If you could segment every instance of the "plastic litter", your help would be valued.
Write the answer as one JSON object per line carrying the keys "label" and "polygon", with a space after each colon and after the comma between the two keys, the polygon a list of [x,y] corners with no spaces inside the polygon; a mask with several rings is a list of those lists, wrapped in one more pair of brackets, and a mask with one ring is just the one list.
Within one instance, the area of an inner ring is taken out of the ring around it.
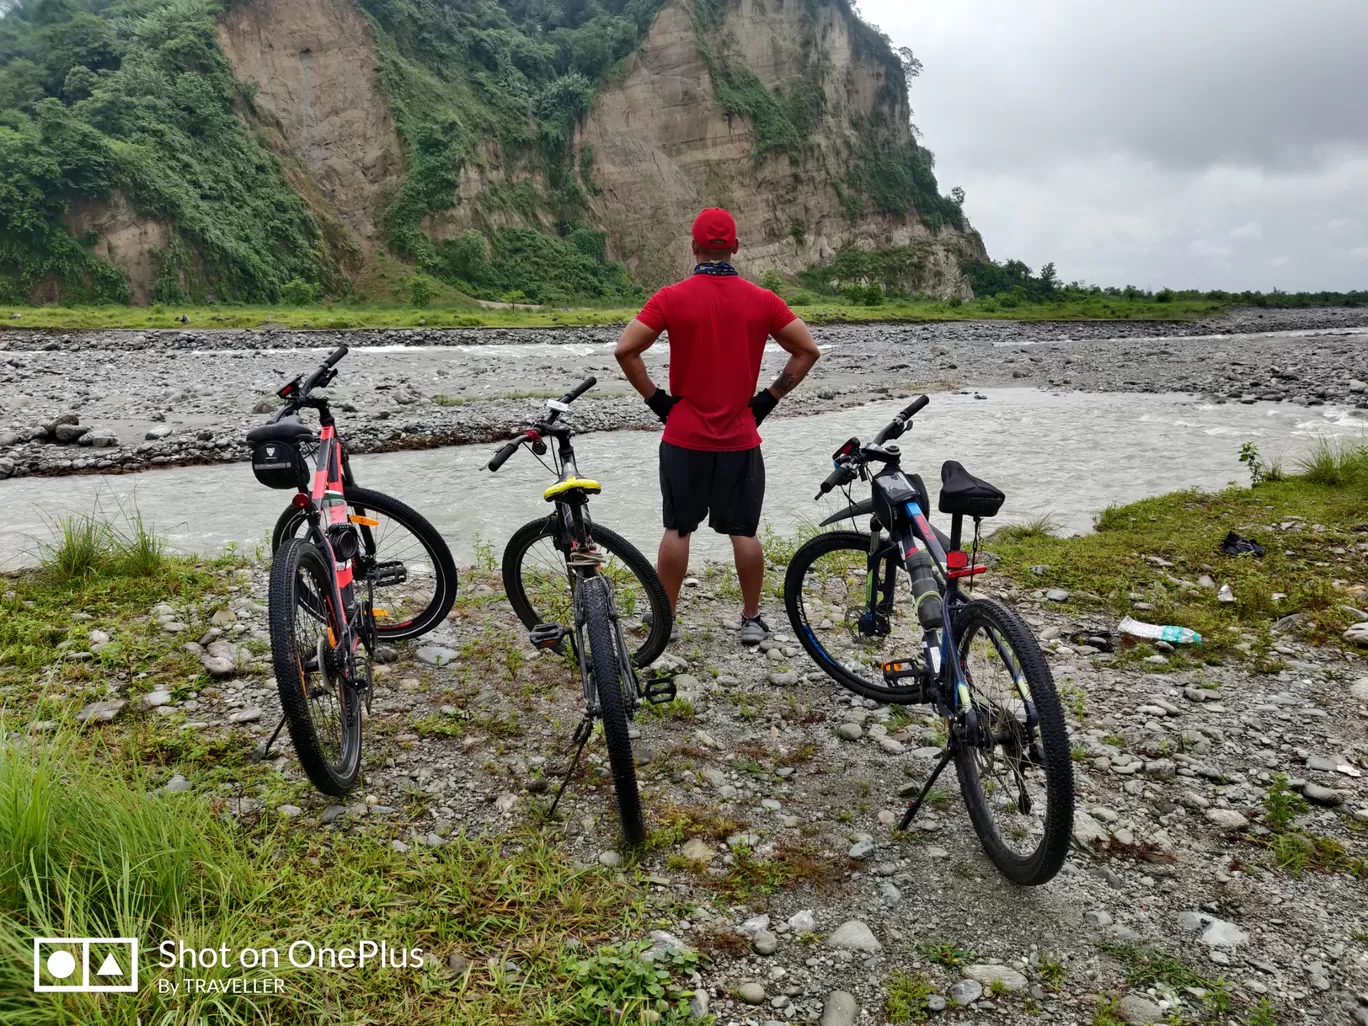
{"label": "plastic litter", "polygon": [[1202,636],[1189,628],[1169,625],[1158,625],[1134,620],[1127,615],[1116,628],[1122,633],[1132,636],[1152,640],[1160,640],[1173,644],[1189,644],[1202,645]]}
{"label": "plastic litter", "polygon": [[1257,557],[1264,557],[1266,549],[1258,543],[1243,537],[1232,531],[1221,542],[1220,548],[1223,553],[1233,556],[1239,556],[1251,554]]}
{"label": "plastic litter", "polygon": [[1217,599],[1222,603],[1232,603],[1236,602],[1236,597],[1228,584],[1223,584],[1218,592]]}

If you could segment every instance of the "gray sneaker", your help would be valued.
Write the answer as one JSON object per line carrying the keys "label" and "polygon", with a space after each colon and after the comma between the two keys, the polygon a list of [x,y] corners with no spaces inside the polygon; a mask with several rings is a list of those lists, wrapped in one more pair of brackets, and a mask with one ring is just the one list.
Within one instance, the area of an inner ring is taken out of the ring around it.
{"label": "gray sneaker", "polygon": [[769,638],[770,631],[767,625],[759,615],[752,617],[742,617],[740,633],[740,640],[743,645],[753,646],[759,644]]}
{"label": "gray sneaker", "polygon": [[[652,612],[646,612],[642,618],[642,624],[647,633],[653,629],[654,619]],[[672,642],[680,640],[680,630],[677,618],[672,625],[670,640]]]}

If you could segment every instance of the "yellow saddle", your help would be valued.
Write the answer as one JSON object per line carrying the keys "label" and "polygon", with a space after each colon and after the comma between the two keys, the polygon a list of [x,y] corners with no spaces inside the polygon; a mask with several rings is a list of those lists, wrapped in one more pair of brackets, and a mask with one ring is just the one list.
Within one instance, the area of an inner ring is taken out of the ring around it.
{"label": "yellow saddle", "polygon": [[582,490],[589,495],[601,494],[602,488],[599,482],[593,480],[571,477],[552,486],[544,492],[544,500],[553,501],[557,496],[573,490]]}

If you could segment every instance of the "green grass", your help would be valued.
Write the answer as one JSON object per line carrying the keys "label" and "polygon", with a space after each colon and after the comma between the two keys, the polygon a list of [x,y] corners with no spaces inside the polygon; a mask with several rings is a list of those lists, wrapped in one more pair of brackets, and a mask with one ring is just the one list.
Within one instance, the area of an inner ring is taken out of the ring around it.
{"label": "green grass", "polygon": [[[537,835],[511,835],[492,841],[455,837],[445,848],[400,856],[379,838],[303,829],[272,818],[228,820],[217,803],[190,794],[170,796],[152,791],[156,783],[125,751],[66,734],[0,746],[0,993],[0,1024],[30,1026],[181,1021],[215,1023],[405,1022],[417,1025],[452,1022],[599,1023],[609,1002],[629,1021],[645,1021],[654,1011],[675,1022],[692,962],[685,956],[647,963],[636,940],[649,929],[636,893],[599,870],[575,869],[568,855]],[[31,994],[32,936],[137,936],[149,952],[165,938],[183,940],[188,947],[287,948],[296,939],[339,948],[367,938],[429,953],[432,963],[419,968],[328,973],[285,969],[286,996],[160,996],[156,978],[262,976],[239,967],[181,972],[144,957],[143,991],[130,999]],[[446,969],[449,956],[458,952],[472,962],[469,974],[458,980]]]}
{"label": "green grass", "polygon": [[1313,483],[1331,486],[1363,485],[1368,479],[1368,444],[1330,441],[1322,436],[1317,438],[1309,452],[1298,463],[1303,476]]}
{"label": "green grass", "polygon": [[955,968],[973,961],[975,957],[973,953],[962,947],[947,941],[931,940],[922,943],[919,947],[920,952],[927,960],[947,968]]}
{"label": "green grass", "polygon": [[929,1012],[926,999],[935,992],[930,980],[922,973],[895,973],[885,980],[886,999],[885,1008],[888,1022],[894,1024],[917,1024],[925,1022]]}
{"label": "green grass", "polygon": [[[357,304],[323,303],[307,306],[162,305],[149,307],[117,306],[0,306],[0,326],[60,329],[183,329],[182,315],[193,328],[226,329],[254,328],[269,324],[295,329],[506,327],[563,327],[625,324],[639,312],[636,306],[583,306],[509,310],[462,304],[416,308],[396,303]],[[1143,300],[1115,302],[1105,305],[1089,302],[1024,304],[1009,310],[974,301],[955,306],[940,300],[892,300],[878,307],[865,307],[813,296],[812,301],[795,305],[795,312],[810,324],[873,322],[921,322],[987,319],[1035,321],[1054,320],[1193,320],[1222,313],[1222,304],[1202,301],[1166,305]]]}
{"label": "green grass", "polygon": [[[1097,519],[1093,534],[1068,539],[1007,529],[988,545],[1001,557],[1000,570],[1028,589],[1059,588],[1070,590],[1072,603],[1107,610],[1118,618],[1132,613],[1132,595],[1140,595],[1155,608],[1132,615],[1145,621],[1189,627],[1203,634],[1203,648],[1182,648],[1170,660],[1220,659],[1242,643],[1265,669],[1272,670],[1270,625],[1293,612],[1305,614],[1298,632],[1311,641],[1338,641],[1344,629],[1361,618],[1352,609],[1363,601],[1333,582],[1358,579],[1358,559],[1332,551],[1351,551],[1364,538],[1362,508],[1368,497],[1368,477],[1339,477],[1333,485],[1304,475],[1253,487],[1233,487],[1219,492],[1183,491],[1106,509]],[[1265,558],[1231,558],[1220,553],[1220,541],[1231,530],[1262,543],[1268,549]],[[1232,604],[1219,603],[1215,590],[1195,585],[1203,574],[1230,586],[1238,600]],[[1278,525],[1301,516],[1301,530],[1283,532]],[[1174,565],[1158,567],[1150,556]],[[1131,646],[1132,657],[1147,650]],[[1047,566],[1040,574],[1030,568]]]}
{"label": "green grass", "polygon": [[[0,577],[0,665],[22,674],[21,684],[37,685],[34,673],[60,659],[62,642],[75,641],[83,650],[86,633],[95,628],[111,635],[112,641],[90,662],[62,662],[57,669],[56,681],[76,682],[143,673],[142,686],[148,687],[162,680],[184,679],[185,659],[176,637],[163,631],[148,615],[152,606],[164,601],[184,610],[191,624],[212,610],[198,608],[224,583],[220,575],[235,564],[229,557],[213,560],[167,554],[159,539],[146,533],[120,537],[109,525],[88,516],[72,516],[59,522],[59,538],[45,551],[40,567]],[[7,686],[3,694],[8,704],[25,691]]]}

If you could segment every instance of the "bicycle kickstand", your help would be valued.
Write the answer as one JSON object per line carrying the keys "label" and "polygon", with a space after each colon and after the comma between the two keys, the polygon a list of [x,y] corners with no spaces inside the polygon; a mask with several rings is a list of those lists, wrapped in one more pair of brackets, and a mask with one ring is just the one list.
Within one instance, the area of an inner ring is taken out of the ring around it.
{"label": "bicycle kickstand", "polygon": [[948,746],[942,754],[940,761],[933,771],[916,799],[909,806],[897,829],[902,832],[909,827],[941,773],[949,763],[954,755]]}
{"label": "bicycle kickstand", "polygon": [[552,819],[575,771],[584,749],[589,739],[592,735],[593,725],[593,718],[587,714],[572,737],[572,741],[578,738],[578,742],[575,754],[567,771],[545,816],[548,820]]}
{"label": "bicycle kickstand", "polygon": [[286,716],[282,714],[280,721],[271,736],[263,746],[256,751],[255,755],[257,761],[263,761],[269,757],[271,749],[286,724]]}

